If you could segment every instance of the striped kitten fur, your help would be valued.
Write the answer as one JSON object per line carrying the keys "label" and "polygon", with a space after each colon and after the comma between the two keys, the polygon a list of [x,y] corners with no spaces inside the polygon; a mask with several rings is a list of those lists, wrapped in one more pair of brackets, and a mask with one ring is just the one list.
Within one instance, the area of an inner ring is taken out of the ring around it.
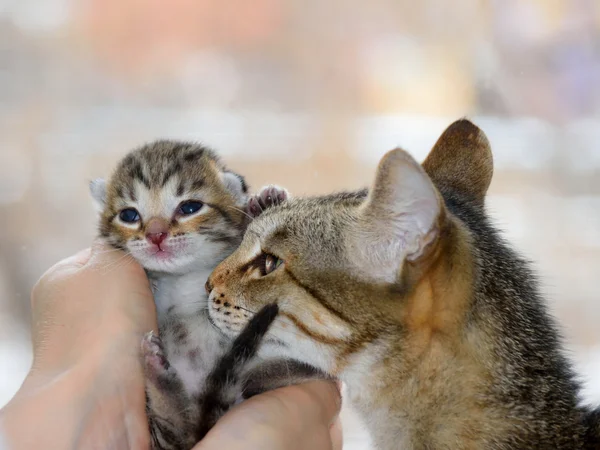
{"label": "striped kitten fur", "polygon": [[558,329],[539,293],[536,281],[527,263],[514,252],[491,225],[485,210],[485,197],[493,172],[492,155],[486,136],[473,123],[463,119],[451,125],[440,138],[422,166],[403,150],[391,150],[380,162],[371,190],[309,198],[297,198],[270,209],[250,224],[241,246],[215,269],[209,280],[209,314],[216,325],[233,337],[247,322],[230,323],[227,313],[238,308],[258,312],[265,304],[278,303],[279,313],[258,354],[295,358],[340,378],[348,386],[349,400],[364,418],[378,450],[409,449],[600,449],[600,408],[594,411],[579,405],[579,387],[569,361],[565,358]]}
{"label": "striped kitten fur", "polygon": [[[146,269],[153,288],[159,324],[159,336],[147,335],[142,343],[147,382],[148,410],[154,449],[189,449],[202,433],[233,401],[240,401],[244,394],[243,381],[249,380],[253,393],[304,379],[306,372],[303,364],[290,362],[266,383],[259,382],[256,390],[256,380],[263,380],[263,371],[271,371],[279,362],[260,364],[252,358],[260,336],[234,344],[209,321],[205,283],[211,271],[238,246],[249,221],[271,205],[283,202],[287,197],[287,191],[273,186],[263,188],[256,196],[250,196],[243,177],[227,169],[212,150],[194,143],[159,140],[133,150],[122,159],[108,182],[100,179],[92,182],[90,188],[100,212],[99,234],[113,246],[129,253]],[[208,397],[219,408],[209,411],[201,406]],[[250,324],[244,338],[262,328]],[[250,313],[239,311],[248,321],[251,317]],[[225,376],[224,380],[215,379],[221,375]],[[231,361],[240,363],[231,367]]]}

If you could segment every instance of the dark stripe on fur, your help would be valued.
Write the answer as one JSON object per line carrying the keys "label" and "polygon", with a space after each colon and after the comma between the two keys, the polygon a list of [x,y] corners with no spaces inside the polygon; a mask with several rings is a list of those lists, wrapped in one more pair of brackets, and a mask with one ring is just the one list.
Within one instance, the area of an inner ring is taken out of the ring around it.
{"label": "dark stripe on fur", "polygon": [[235,225],[234,221],[232,219],[230,214],[222,208],[219,206],[205,202],[205,204],[219,212],[225,220],[229,223],[233,225]]}
{"label": "dark stripe on fur", "polygon": [[291,314],[287,313],[282,313],[282,315],[290,320],[299,330],[312,339],[318,342],[330,345],[343,345],[349,342],[347,339],[338,339],[326,336],[311,330],[298,319],[298,318]]}
{"label": "dark stripe on fur", "polygon": [[236,398],[227,398],[228,392],[236,393],[240,391],[241,375],[244,371],[246,365],[255,355],[265,335],[277,316],[279,311],[277,304],[269,304],[256,313],[233,342],[229,351],[224,355],[208,377],[206,383],[206,390],[199,400],[199,406],[201,411],[197,436],[197,440],[201,440],[217,421],[232,405]]}
{"label": "dark stripe on fur", "polygon": [[129,174],[132,179],[136,179],[142,182],[147,189],[150,189],[150,182],[143,172],[143,169],[141,163],[137,160],[129,170]]}
{"label": "dark stripe on fur", "polygon": [[317,292],[313,288],[309,287],[304,284],[298,279],[295,276],[290,270],[287,265],[284,265],[285,270],[291,279],[295,284],[314,298],[325,308],[330,312],[345,322],[350,324],[354,323],[351,319],[340,311],[333,309],[325,299]]}
{"label": "dark stripe on fur", "polygon": [[164,187],[171,178],[182,170],[180,162],[176,160],[167,168],[163,175],[161,183],[161,187]]}

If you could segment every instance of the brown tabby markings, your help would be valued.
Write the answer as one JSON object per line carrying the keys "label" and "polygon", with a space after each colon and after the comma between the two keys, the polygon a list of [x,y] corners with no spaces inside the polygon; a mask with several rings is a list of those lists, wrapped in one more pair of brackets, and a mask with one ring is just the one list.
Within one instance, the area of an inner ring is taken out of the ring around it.
{"label": "brown tabby markings", "polygon": [[[348,383],[351,403],[363,414],[378,449],[595,449],[600,448],[600,409],[593,411],[578,406],[578,385],[562,349],[559,333],[538,292],[530,267],[504,243],[485,215],[484,204],[493,171],[491,151],[485,135],[474,124],[461,119],[445,131],[422,166],[401,150],[390,151],[381,161],[371,191],[293,200],[269,211],[251,224],[240,247],[214,270],[208,284],[210,317],[219,325],[223,315],[215,300],[252,311],[276,302],[281,311],[267,338],[281,342],[278,346],[264,346],[263,353],[291,357],[316,366]],[[282,262],[267,271],[266,260]]]}
{"label": "brown tabby markings", "polygon": [[[122,208],[129,206],[128,201],[137,202],[135,185],[139,182],[149,193],[149,202],[156,204],[161,202],[160,195],[168,182],[176,181],[178,194],[202,192],[202,201],[212,209],[208,212],[183,222],[158,216],[157,220],[163,220],[168,227],[171,235],[196,234],[199,230],[223,227],[222,220],[242,233],[246,223],[246,215],[236,207],[237,200],[227,188],[219,177],[226,169],[211,150],[193,143],[170,141],[165,140],[142,146],[125,157],[117,168],[107,187],[106,200],[106,207],[102,212],[100,227],[101,235],[112,239],[115,244],[123,246],[126,242],[145,238],[147,221],[144,217],[141,226],[137,228],[123,227],[113,221]],[[243,194],[247,189],[244,180],[240,178]],[[238,239],[225,234],[222,239]]]}

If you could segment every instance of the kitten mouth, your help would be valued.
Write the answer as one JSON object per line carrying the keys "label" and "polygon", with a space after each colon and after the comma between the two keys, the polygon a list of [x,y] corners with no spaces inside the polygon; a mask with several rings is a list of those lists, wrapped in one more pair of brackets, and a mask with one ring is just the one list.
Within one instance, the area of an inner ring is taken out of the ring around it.
{"label": "kitten mouth", "polygon": [[173,252],[159,247],[157,250],[152,253],[152,257],[154,257],[160,259],[170,259],[174,256]]}

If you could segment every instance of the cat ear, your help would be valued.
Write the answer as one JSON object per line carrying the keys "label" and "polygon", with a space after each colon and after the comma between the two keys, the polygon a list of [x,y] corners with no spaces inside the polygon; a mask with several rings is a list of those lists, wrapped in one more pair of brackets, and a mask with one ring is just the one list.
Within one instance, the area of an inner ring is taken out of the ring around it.
{"label": "cat ear", "polygon": [[493,171],[493,159],[489,141],[483,132],[471,122],[465,119],[461,119],[450,125],[441,136],[424,162],[423,167],[438,188],[443,190],[448,189],[462,195],[483,206],[486,193],[491,182]]}
{"label": "cat ear", "polygon": [[245,199],[248,191],[248,187],[246,183],[244,178],[240,175],[233,172],[225,171],[220,174],[222,181],[228,191],[237,199],[241,201]]}
{"label": "cat ear", "polygon": [[366,201],[361,207],[354,247],[359,249],[360,270],[367,270],[374,277],[389,282],[397,282],[404,260],[415,261],[425,255],[428,247],[438,236],[438,220],[443,208],[440,196],[422,167],[405,151],[397,149],[389,152],[383,157],[378,167],[375,181]]}
{"label": "cat ear", "polygon": [[104,209],[106,202],[107,188],[105,179],[99,178],[94,180],[89,183],[89,187],[91,195],[94,201],[95,206],[100,211]]}

